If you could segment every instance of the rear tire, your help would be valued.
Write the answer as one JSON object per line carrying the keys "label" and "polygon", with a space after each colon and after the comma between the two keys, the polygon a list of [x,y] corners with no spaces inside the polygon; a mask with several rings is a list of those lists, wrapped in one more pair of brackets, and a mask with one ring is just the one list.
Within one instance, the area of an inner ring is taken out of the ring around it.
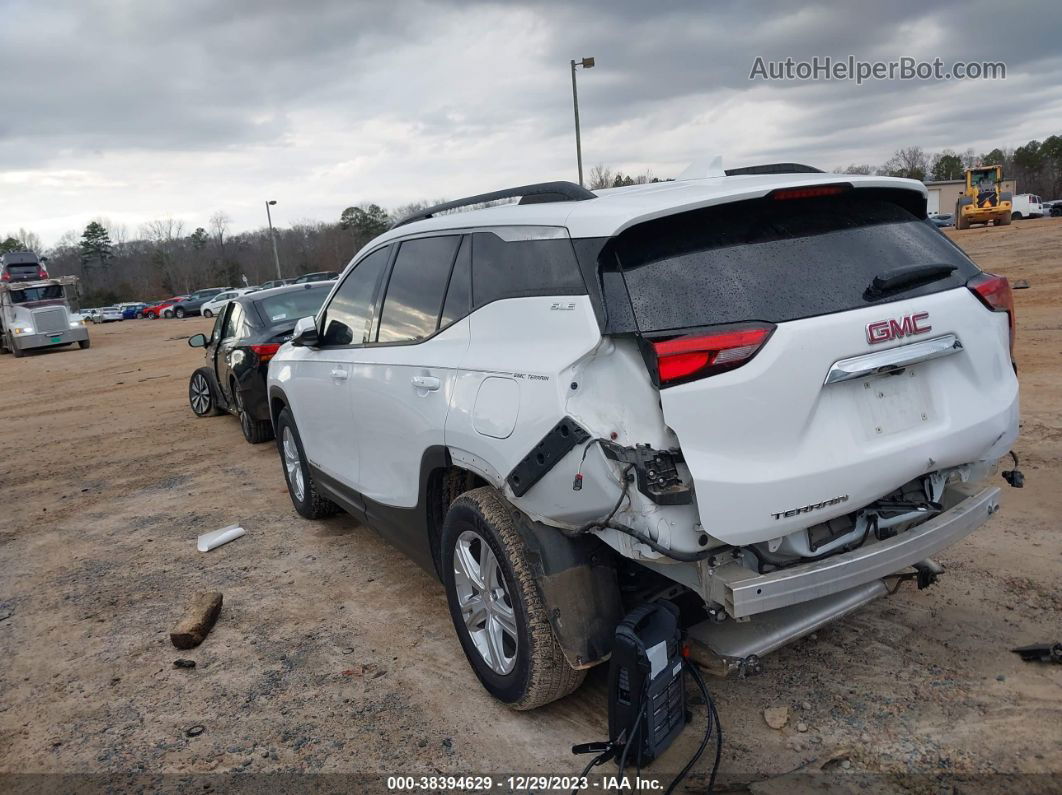
{"label": "rear tire", "polygon": [[251,444],[259,444],[273,439],[273,430],[271,422],[258,420],[250,416],[244,407],[242,397],[234,380],[231,387],[238,419],[240,420],[241,429],[246,441]]}
{"label": "rear tire", "polygon": [[178,307],[173,314],[179,319],[183,319],[186,314],[183,308]]}
{"label": "rear tire", "polygon": [[566,660],[550,626],[522,537],[515,526],[512,505],[492,487],[479,487],[460,496],[449,509],[442,531],[442,575],[453,623],[463,649],[476,676],[491,695],[517,710],[531,710],[568,695],[581,685],[586,671],[573,669]]}
{"label": "rear tire", "polygon": [[136,319],[143,319],[145,316],[143,312],[139,311],[136,314]]}
{"label": "rear tire", "polygon": [[90,348],[91,344],[90,339],[84,339],[86,340],[81,340],[76,343],[80,349],[86,349]]}
{"label": "rear tire", "polygon": [[313,520],[322,519],[335,515],[339,509],[335,503],[321,495],[311,476],[299,433],[289,409],[285,408],[279,414],[277,425],[277,445],[285,479],[293,505],[298,513],[305,518]]}

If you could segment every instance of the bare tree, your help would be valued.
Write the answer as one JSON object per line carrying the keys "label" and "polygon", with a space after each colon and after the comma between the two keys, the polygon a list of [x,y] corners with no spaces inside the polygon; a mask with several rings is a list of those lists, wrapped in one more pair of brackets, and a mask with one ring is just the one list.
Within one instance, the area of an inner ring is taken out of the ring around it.
{"label": "bare tree", "polygon": [[616,176],[611,169],[602,164],[597,164],[590,170],[589,181],[588,185],[590,190],[595,190],[612,187]]}

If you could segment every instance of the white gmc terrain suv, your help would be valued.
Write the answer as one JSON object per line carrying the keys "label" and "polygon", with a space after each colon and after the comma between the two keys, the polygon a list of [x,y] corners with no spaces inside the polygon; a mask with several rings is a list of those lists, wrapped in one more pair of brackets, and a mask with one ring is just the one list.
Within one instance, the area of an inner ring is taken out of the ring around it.
{"label": "white gmc terrain suv", "polygon": [[[588,668],[608,658],[616,624],[630,605],[665,597],[680,605],[698,657],[724,671],[754,672],[760,656],[878,597],[903,578],[927,585],[943,570],[930,556],[978,528],[998,509],[999,488],[987,481],[1018,435],[1018,384],[1010,353],[1015,319],[1007,279],[982,272],[926,219],[926,188],[913,180],[822,173],[793,163],[731,170],[716,176],[592,192],[566,182],[530,185],[439,205],[400,222],[354,256],[316,318],[304,318],[269,366],[268,389],[278,446],[292,501],[301,515],[314,520],[342,509],[364,521],[443,581],[460,644],[486,690],[517,709],[533,708],[572,692]],[[466,209],[520,196],[519,203]]]}

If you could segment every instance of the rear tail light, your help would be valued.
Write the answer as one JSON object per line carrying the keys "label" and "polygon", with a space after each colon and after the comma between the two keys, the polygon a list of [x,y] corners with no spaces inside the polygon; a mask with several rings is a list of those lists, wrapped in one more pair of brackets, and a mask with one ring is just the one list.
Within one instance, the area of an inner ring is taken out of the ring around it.
{"label": "rear tail light", "polygon": [[45,279],[49,278],[48,273],[43,267],[39,266],[38,269],[38,278]]}
{"label": "rear tail light", "polygon": [[261,344],[250,345],[250,349],[258,356],[260,363],[267,363],[276,354],[280,347],[280,343],[265,343]]}
{"label": "rear tail light", "polygon": [[0,275],[0,281],[8,282],[11,280],[10,275],[5,269]]}
{"label": "rear tail light", "polygon": [[713,375],[740,367],[752,359],[761,348],[774,329],[774,325],[756,324],[705,333],[700,333],[664,340],[653,341],[652,346],[656,355],[659,386],[668,386]]}
{"label": "rear tail light", "polygon": [[1013,359],[1013,353],[1016,329],[1016,322],[1013,295],[1008,281],[1006,277],[988,273],[983,273],[970,279],[967,283],[968,288],[977,296],[986,307],[993,311],[1000,312],[1007,312],[1010,336],[1010,350]]}

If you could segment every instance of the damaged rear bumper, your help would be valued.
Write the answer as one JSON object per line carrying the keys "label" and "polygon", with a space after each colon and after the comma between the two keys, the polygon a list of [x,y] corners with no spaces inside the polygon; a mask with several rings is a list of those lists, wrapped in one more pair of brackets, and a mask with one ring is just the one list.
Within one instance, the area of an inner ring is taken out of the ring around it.
{"label": "damaged rear bumper", "polygon": [[960,483],[948,486],[944,493],[945,511],[918,526],[895,537],[817,561],[757,576],[749,576],[748,570],[736,564],[724,566],[711,572],[709,588],[714,601],[724,605],[727,613],[734,618],[742,618],[818,599],[871,583],[930,557],[974,531],[998,510],[1000,489],[996,487],[981,488]]}

